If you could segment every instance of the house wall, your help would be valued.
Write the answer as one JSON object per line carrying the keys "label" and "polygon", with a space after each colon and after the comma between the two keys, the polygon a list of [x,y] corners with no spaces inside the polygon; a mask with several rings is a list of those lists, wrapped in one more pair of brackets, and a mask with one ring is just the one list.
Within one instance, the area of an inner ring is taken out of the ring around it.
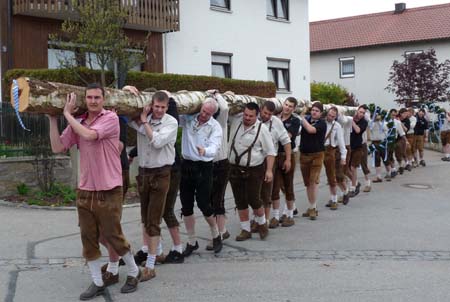
{"label": "house wall", "polygon": [[[13,64],[12,68],[48,68],[48,63],[47,51],[48,47],[48,39],[50,34],[58,32],[61,26],[61,21],[51,19],[22,16],[17,15],[13,17],[12,29],[13,39],[13,47],[12,52],[13,60]],[[163,58],[162,33],[152,33],[147,36],[147,32],[134,30],[125,30],[126,35],[133,41],[138,42],[143,42],[148,39],[147,60],[144,64],[144,71],[163,72]]]}
{"label": "house wall", "polygon": [[268,80],[267,69],[267,57],[290,59],[290,79],[291,93],[278,94],[279,97],[286,97],[292,95],[301,99],[309,99],[310,94],[309,83],[309,41],[308,0],[291,0],[289,10],[290,18],[289,22],[274,21],[267,18],[266,1],[256,0],[249,0],[243,1],[231,0],[231,13],[210,9],[210,0],[196,0],[196,6],[188,1],[180,1],[180,31],[166,34],[165,41],[165,72],[169,73],[201,75],[211,75],[211,52],[232,53],[232,78],[250,80]]}
{"label": "house wall", "polygon": [[[338,84],[344,87],[350,92],[354,93],[360,104],[367,103],[376,103],[385,108],[398,107],[394,101],[395,95],[384,89],[388,84],[389,72],[394,60],[403,60],[402,55],[407,51],[426,50],[430,48],[435,48],[438,61],[443,61],[450,58],[450,41],[434,42],[415,43],[391,46],[378,47],[359,49],[341,50],[329,52],[311,53],[311,80],[321,82],[329,82]],[[352,78],[340,78],[339,62],[339,58],[355,56],[355,76]]]}

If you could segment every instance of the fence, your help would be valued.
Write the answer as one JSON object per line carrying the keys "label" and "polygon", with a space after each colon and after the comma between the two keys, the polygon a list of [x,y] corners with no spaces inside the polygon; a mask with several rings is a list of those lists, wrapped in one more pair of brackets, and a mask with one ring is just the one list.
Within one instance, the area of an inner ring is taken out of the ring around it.
{"label": "fence", "polygon": [[[43,115],[38,114],[20,113],[21,117],[26,127],[32,131],[23,130],[18,121],[13,107],[8,103],[0,102],[0,158],[11,157],[15,157],[34,156],[46,153],[50,151],[49,130],[49,126],[48,119]],[[58,126],[61,131],[65,126],[65,121],[62,117],[58,119]]]}

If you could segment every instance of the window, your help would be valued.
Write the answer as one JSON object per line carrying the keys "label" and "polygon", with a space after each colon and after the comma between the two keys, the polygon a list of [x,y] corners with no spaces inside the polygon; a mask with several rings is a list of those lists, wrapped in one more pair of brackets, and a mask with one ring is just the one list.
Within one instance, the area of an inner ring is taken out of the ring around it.
{"label": "window", "polygon": [[232,0],[210,0],[210,6],[213,8],[219,8],[229,10],[231,9],[230,5],[230,1]]}
{"label": "window", "polygon": [[53,48],[48,48],[48,69],[58,69],[63,68],[66,66],[70,66],[77,65],[75,52],[70,50],[57,49]]}
{"label": "window", "polygon": [[341,58],[339,59],[340,69],[340,78],[347,78],[354,77],[355,75],[355,57],[347,57],[345,58]]}
{"label": "window", "polygon": [[413,51],[405,51],[405,56],[408,56],[414,54],[422,54],[423,52],[423,50],[417,50]]}
{"label": "window", "polygon": [[277,88],[277,91],[286,91],[284,92],[290,91],[290,81],[289,70],[290,60],[282,59],[278,59],[268,58],[268,81],[274,82]]}
{"label": "window", "polygon": [[212,76],[224,78],[230,78],[232,77],[231,68],[231,59],[232,55],[233,54],[212,52],[211,54]]}
{"label": "window", "polygon": [[289,0],[266,0],[267,14],[268,17],[285,20],[289,20]]}

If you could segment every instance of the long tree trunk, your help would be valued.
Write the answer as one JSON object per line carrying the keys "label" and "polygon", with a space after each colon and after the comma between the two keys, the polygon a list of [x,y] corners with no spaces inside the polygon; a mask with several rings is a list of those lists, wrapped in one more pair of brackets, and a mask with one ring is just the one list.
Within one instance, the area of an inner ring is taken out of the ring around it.
{"label": "long tree trunk", "polygon": [[[77,86],[54,82],[42,81],[22,77],[17,80],[19,88],[19,111],[24,112],[57,115],[61,115],[66,101],[67,94],[74,92],[77,96],[77,105],[79,109],[76,114],[80,114],[86,111],[85,96],[85,88]],[[152,92],[141,92],[138,97],[126,91],[107,88],[105,98],[104,108],[115,108],[119,114],[128,116],[132,118],[138,116],[145,105],[149,104],[154,93]],[[177,104],[179,114],[191,114],[199,112],[202,103],[208,95],[206,92],[198,92],[180,91],[175,93],[171,93]],[[229,105],[231,115],[242,111],[246,103],[253,102],[257,103],[261,105],[268,100],[273,101],[277,108],[277,112],[281,111],[283,100],[275,98],[264,98],[255,96],[241,95],[235,95],[229,91],[222,94]],[[310,102],[306,101],[300,101],[296,110],[298,113],[307,111],[310,107]],[[340,113],[352,113],[355,107],[338,106]],[[13,89],[11,87],[11,103],[14,105]]]}

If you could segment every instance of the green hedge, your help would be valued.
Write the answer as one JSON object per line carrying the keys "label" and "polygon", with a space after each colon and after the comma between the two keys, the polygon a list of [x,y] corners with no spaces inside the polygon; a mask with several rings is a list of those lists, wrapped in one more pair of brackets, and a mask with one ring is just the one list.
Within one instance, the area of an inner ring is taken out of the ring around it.
{"label": "green hedge", "polygon": [[[232,91],[237,94],[245,94],[263,97],[274,97],[276,93],[276,88],[273,82],[226,79],[216,77],[187,75],[169,74],[142,72],[129,72],[127,76],[127,85],[132,85],[141,90],[148,88],[164,89],[173,92],[181,90],[198,91],[204,91],[210,89],[217,89],[222,92],[228,91]],[[6,72],[5,77],[5,84],[9,87],[13,79],[23,76],[27,76],[35,79],[58,82],[80,86],[85,86],[85,84],[75,73],[68,70],[58,69],[53,70],[47,69],[13,69]],[[79,68],[78,73],[89,82],[100,82],[100,72],[84,68]],[[113,83],[113,73],[107,73],[106,77],[107,83]]]}
{"label": "green hedge", "polygon": [[311,86],[311,100],[315,101],[319,101],[326,104],[346,105],[348,96],[349,94],[347,90],[341,86],[333,83],[317,82],[312,82],[310,88]]}

